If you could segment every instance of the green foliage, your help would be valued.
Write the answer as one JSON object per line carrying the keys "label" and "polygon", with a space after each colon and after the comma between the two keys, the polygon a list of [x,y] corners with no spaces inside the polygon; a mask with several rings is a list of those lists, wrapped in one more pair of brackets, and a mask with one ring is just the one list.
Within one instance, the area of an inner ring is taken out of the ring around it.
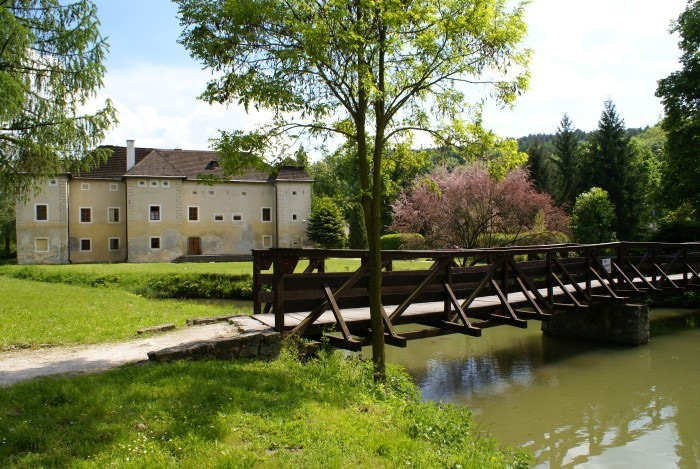
{"label": "green foliage", "polygon": [[578,179],[580,160],[580,135],[567,114],[564,114],[553,140],[554,150],[554,156],[552,160],[558,171],[558,175],[561,182],[560,190],[554,194],[557,203],[568,207],[569,211],[573,206],[578,192]]}
{"label": "green foliage", "polygon": [[274,361],[206,361],[123,368],[96,375],[69,378],[39,379],[0,390],[0,467],[20,467],[218,467],[432,467],[511,468],[527,467],[531,459],[524,453],[504,447],[476,426],[468,410],[461,406],[420,401],[419,392],[406,373],[395,367],[388,367],[386,384],[373,385],[371,364],[333,352],[303,364],[286,354]]}
{"label": "green foliage", "polygon": [[556,187],[555,170],[552,160],[551,149],[544,145],[542,140],[535,138],[525,150],[528,156],[526,167],[530,173],[530,177],[533,182],[536,189],[541,192],[553,193]]}
{"label": "green foliage", "polygon": [[367,249],[368,245],[365,224],[364,218],[361,205],[358,203],[351,206],[349,210],[348,221],[349,230],[348,241],[349,248],[354,249]]}
{"label": "green foliage", "polygon": [[309,239],[315,243],[319,247],[328,249],[337,248],[343,248],[347,243],[343,221],[339,209],[332,199],[324,197],[315,200],[308,223],[307,234]]}
{"label": "green foliage", "polygon": [[598,187],[594,187],[589,190],[579,195],[576,199],[571,219],[571,229],[573,234],[574,240],[580,243],[599,243],[613,241],[615,237],[613,226],[615,215],[614,209],[608,197],[608,193],[604,190]]}
{"label": "green foliage", "polygon": [[643,238],[646,232],[649,219],[648,205],[644,203],[646,194],[649,188],[649,177],[648,168],[640,162],[643,158],[637,152],[639,148],[632,144],[624,126],[624,120],[619,116],[613,103],[607,99],[598,126],[598,130],[588,138],[584,164],[582,166],[582,184],[583,188],[599,187],[607,191],[615,211],[614,229],[619,240],[635,240]]}
{"label": "green foliage", "polygon": [[695,242],[700,241],[700,222],[696,221],[682,220],[676,220],[662,224],[659,228],[658,231],[653,234],[652,241],[675,243],[686,242]]}
{"label": "green foliage", "polygon": [[392,234],[383,235],[380,239],[381,250],[422,249],[425,244],[425,239],[420,233],[396,233]]}
{"label": "green foliage", "polygon": [[252,303],[248,301],[229,301],[224,304],[156,299],[147,299],[129,292],[113,288],[96,288],[56,283],[46,283],[0,276],[0,349],[19,344],[27,345],[92,343],[131,338],[135,335],[137,329],[167,323],[173,323],[179,326],[184,325],[186,319],[223,315],[252,314]]}
{"label": "green foliage", "polygon": [[98,31],[99,22],[95,5],[89,0],[62,2],[58,0],[11,0],[0,3],[0,29],[2,33],[0,52],[0,170],[0,188],[11,188],[24,194],[38,178],[52,176],[67,169],[86,169],[107,155],[103,151],[91,152],[104,139],[106,131],[116,122],[115,111],[109,100],[95,114],[84,114],[84,107],[101,86],[105,68],[103,63],[108,46]]}
{"label": "green foliage", "polygon": [[38,266],[19,266],[0,270],[0,274],[19,279],[24,279],[52,283],[60,283],[90,287],[106,287],[122,289],[149,298],[206,298],[229,299],[252,299],[252,277],[248,274],[236,275],[205,273],[148,273],[144,272],[134,273],[125,272],[119,273],[111,273],[97,272],[93,270],[61,269],[49,269]]}
{"label": "green foliage", "polygon": [[670,32],[680,34],[679,46],[682,52],[680,60],[681,70],[672,73],[666,78],[659,80],[656,96],[661,98],[665,111],[662,127],[667,134],[666,155],[663,170],[663,192],[667,207],[672,210],[684,205],[690,206],[696,217],[700,206],[700,166],[697,159],[697,149],[700,138],[700,101],[697,94],[700,86],[700,2],[690,0],[685,10],[674,24]]}

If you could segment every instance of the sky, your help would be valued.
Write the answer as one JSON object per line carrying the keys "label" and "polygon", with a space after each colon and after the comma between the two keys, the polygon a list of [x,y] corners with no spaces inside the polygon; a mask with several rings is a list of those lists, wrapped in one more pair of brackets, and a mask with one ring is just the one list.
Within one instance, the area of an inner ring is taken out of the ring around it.
{"label": "sky", "polygon": [[[554,133],[563,113],[568,113],[576,126],[586,132],[595,129],[606,98],[612,99],[628,127],[643,127],[657,123],[663,112],[659,99],[654,96],[658,80],[679,68],[678,36],[669,34],[670,23],[686,8],[685,0],[534,0],[525,8],[529,34],[524,44],[533,51],[530,89],[517,99],[513,109],[487,105],[484,112],[484,125],[504,137],[518,137],[534,133]],[[107,134],[104,144],[123,145],[127,139],[135,139],[137,146],[167,148],[206,149],[221,130],[251,130],[268,119],[267,112],[248,114],[239,106],[210,105],[197,99],[212,76],[177,41],[182,29],[179,23],[176,6],[168,0],[96,0],[102,35],[108,38],[110,49],[106,62],[105,86],[98,92],[93,107],[111,98],[118,111],[119,124]]]}

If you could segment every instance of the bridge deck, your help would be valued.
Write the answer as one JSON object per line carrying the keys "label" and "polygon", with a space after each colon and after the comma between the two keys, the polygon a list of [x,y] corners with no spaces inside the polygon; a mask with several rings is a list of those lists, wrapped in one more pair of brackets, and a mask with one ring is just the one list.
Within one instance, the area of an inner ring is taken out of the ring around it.
{"label": "bridge deck", "polygon": [[[408,323],[432,317],[444,313],[444,301],[411,304],[402,316],[402,322]],[[357,327],[366,327],[370,319],[369,307],[361,307],[359,308],[347,308],[342,310],[343,318],[351,330]],[[500,307],[501,303],[496,295],[477,297],[466,311],[467,313]],[[285,313],[285,329],[290,330],[298,325],[311,313],[307,312]],[[331,326],[337,323],[332,311],[326,311],[313,323],[317,327]],[[508,295],[508,301],[511,306],[527,305],[527,300],[523,292],[513,292]],[[275,324],[275,314],[257,314],[252,316],[264,324],[274,328]],[[554,287],[553,292],[555,298],[564,297],[564,293],[560,287]],[[398,305],[384,305],[386,311],[389,315]],[[683,274],[674,274],[669,276],[673,281],[683,279]],[[595,280],[591,282],[592,289],[603,287],[599,281]],[[566,284],[567,290],[572,293],[577,289],[571,284]],[[641,286],[642,282],[639,277],[635,277],[632,281]],[[538,289],[543,296],[547,296],[547,288]],[[578,284],[582,289],[586,286],[585,281]],[[651,281],[651,276],[646,278]]]}

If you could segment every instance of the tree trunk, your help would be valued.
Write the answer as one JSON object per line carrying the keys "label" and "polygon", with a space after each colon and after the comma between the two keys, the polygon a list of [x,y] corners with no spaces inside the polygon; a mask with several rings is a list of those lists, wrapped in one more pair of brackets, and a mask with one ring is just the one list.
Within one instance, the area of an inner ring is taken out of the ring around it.
{"label": "tree trunk", "polygon": [[9,223],[5,225],[4,230],[4,242],[5,240],[4,248],[4,256],[5,258],[9,258],[11,253],[11,239],[12,231],[11,226]]}

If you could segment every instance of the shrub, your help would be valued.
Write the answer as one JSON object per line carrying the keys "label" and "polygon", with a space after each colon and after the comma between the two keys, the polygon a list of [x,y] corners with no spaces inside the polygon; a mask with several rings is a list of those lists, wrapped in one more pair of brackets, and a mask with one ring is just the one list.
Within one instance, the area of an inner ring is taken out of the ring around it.
{"label": "shrub", "polygon": [[580,243],[601,243],[615,240],[615,235],[613,229],[613,224],[615,216],[614,209],[609,199],[607,191],[597,187],[593,187],[588,191],[578,195],[572,212],[571,223],[571,228],[574,239]]}
{"label": "shrub", "polygon": [[345,234],[343,220],[339,209],[333,200],[327,197],[323,197],[316,199],[310,218],[307,231],[309,239],[322,248],[328,249],[345,247],[347,240]]}
{"label": "shrub", "polygon": [[677,243],[678,242],[687,242],[700,241],[700,221],[675,220],[671,222],[662,224],[656,233],[652,237],[652,241]]}
{"label": "shrub", "polygon": [[425,243],[424,237],[418,233],[398,233],[394,234],[388,234],[381,237],[380,240],[381,250],[387,250],[414,249],[419,249],[423,247]]}

